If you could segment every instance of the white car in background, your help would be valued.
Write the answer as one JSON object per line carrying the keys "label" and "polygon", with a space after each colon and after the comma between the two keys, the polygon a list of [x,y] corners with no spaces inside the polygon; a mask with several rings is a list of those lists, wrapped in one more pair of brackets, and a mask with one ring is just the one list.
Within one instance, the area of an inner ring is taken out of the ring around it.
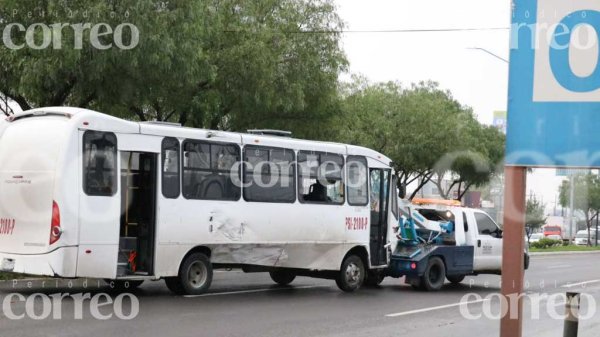
{"label": "white car in background", "polygon": [[[577,234],[575,238],[575,244],[578,245],[583,246],[587,246],[588,244],[588,231],[586,230],[582,230],[577,232]],[[596,230],[591,230],[591,243],[593,246],[596,242]],[[599,240],[600,242],[600,237]]]}
{"label": "white car in background", "polygon": [[529,244],[531,245],[532,243],[539,242],[542,238],[543,240],[544,236],[543,233],[534,233],[533,235],[532,233],[528,240]]}

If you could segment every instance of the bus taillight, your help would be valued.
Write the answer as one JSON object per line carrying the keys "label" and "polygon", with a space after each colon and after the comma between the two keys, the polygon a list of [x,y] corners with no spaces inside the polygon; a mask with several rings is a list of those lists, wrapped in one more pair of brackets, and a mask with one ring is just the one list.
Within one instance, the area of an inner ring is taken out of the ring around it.
{"label": "bus taillight", "polygon": [[55,201],[53,201],[52,214],[51,226],[50,239],[49,243],[51,245],[58,241],[60,238],[62,234],[62,230],[60,222],[60,211],[58,205]]}

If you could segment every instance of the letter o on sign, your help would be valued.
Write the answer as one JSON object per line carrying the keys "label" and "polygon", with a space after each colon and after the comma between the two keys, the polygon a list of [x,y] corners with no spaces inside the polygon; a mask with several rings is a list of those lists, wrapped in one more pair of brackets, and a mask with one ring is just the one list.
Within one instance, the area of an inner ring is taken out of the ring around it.
{"label": "letter o on sign", "polygon": [[[592,74],[586,77],[580,77],[575,74],[571,68],[569,54],[570,47],[568,48],[550,48],[550,65],[553,73],[559,84],[570,91],[582,93],[594,91],[600,89],[600,48],[598,48],[598,59],[595,69]],[[566,46],[570,46],[571,36],[576,27],[583,24],[592,26],[600,41],[600,12],[596,11],[587,10],[585,11],[577,11],[564,18],[558,26],[554,33],[554,39],[558,45]],[[571,33],[567,34],[559,32],[559,27],[565,28]]]}

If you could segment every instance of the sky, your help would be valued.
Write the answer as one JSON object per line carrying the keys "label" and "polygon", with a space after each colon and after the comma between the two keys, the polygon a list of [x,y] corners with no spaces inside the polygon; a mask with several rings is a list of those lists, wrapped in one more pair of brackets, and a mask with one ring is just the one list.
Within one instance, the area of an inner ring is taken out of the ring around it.
{"label": "sky", "polygon": [[[339,14],[350,32],[343,34],[343,47],[350,63],[349,74],[362,74],[372,81],[398,81],[405,84],[429,80],[437,81],[442,88],[450,90],[455,98],[464,105],[472,107],[481,123],[492,124],[494,111],[506,111],[508,98],[508,64],[484,51],[471,49],[481,48],[506,60],[509,56],[510,30],[488,30],[464,32],[374,33],[359,33],[354,31],[404,30],[408,29],[509,28],[511,21],[510,0],[369,0],[336,0]],[[535,169],[527,178],[527,196],[533,194],[544,201],[548,214],[554,209],[559,186],[564,177],[557,177],[555,169]]]}
{"label": "sky", "polygon": [[[343,35],[343,47],[350,62],[350,73],[363,75],[373,81],[398,81],[407,85],[414,82],[432,80],[440,83],[442,88],[450,90],[458,101],[473,108],[480,121],[491,125],[494,111],[498,110],[505,111],[507,107],[508,64],[483,51],[469,48],[481,48],[508,60],[509,48],[509,29],[488,31],[452,32],[386,33],[378,32],[368,33],[348,32]],[[497,28],[508,28],[510,24],[510,2],[506,0],[369,0],[336,0],[339,15],[346,24],[349,31],[370,31],[416,29]]]}

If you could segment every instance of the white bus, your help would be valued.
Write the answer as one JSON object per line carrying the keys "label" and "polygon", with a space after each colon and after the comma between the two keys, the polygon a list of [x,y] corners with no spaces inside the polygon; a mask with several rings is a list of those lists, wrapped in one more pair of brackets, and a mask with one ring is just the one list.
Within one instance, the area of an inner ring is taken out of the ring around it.
{"label": "white bus", "polygon": [[357,290],[363,282],[377,282],[377,271],[387,267],[390,257],[388,241],[398,220],[396,184],[390,158],[363,147],[274,136],[269,132],[246,134],[188,128],[158,123],[131,122],[85,109],[54,107],[37,109],[18,113],[0,122],[0,271],[67,278],[90,277],[137,285],[146,280],[165,279],[168,288],[178,294],[201,294],[211,285],[213,268],[241,268],[247,272],[269,272],[275,283],[288,284],[298,275],[334,279],[343,291]]}

